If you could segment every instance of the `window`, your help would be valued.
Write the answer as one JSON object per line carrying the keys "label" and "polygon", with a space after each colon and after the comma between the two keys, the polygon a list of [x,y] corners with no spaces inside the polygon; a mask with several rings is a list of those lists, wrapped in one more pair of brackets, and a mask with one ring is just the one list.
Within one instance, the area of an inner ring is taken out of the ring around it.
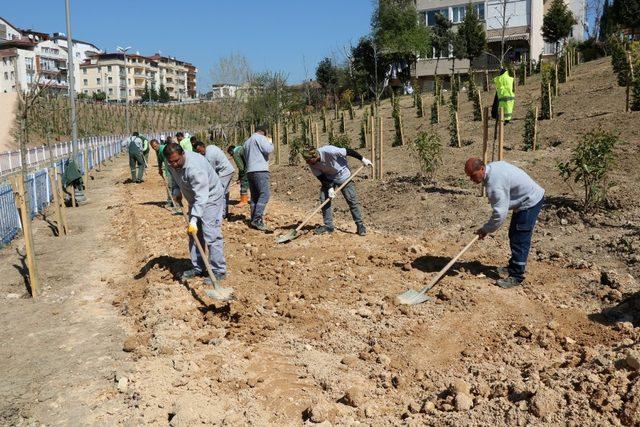
{"label": "window", "polygon": [[108,77],[108,82],[110,85],[113,81],[112,77]]}
{"label": "window", "polygon": [[6,80],[10,79],[9,78],[8,72],[4,72],[4,79]]}
{"label": "window", "polygon": [[463,22],[466,11],[466,6],[460,6],[458,7],[453,7],[452,10],[452,22],[454,23],[458,23]]}
{"label": "window", "polygon": [[111,72],[112,70],[112,66],[108,66],[107,68],[108,72]]}
{"label": "window", "polygon": [[485,7],[484,3],[479,3],[474,6],[478,17],[481,21],[484,21],[485,19]]}
{"label": "window", "polygon": [[83,79],[83,83],[86,87],[88,84],[88,79]]}
{"label": "window", "polygon": [[96,82],[99,86],[101,83],[101,78],[97,78],[96,81]]}
{"label": "window", "polygon": [[28,70],[32,70],[33,68],[33,58],[25,58],[25,63],[27,71]]}
{"label": "window", "polygon": [[83,74],[86,75],[87,73],[87,69],[85,68],[83,68]]}
{"label": "window", "polygon": [[448,19],[448,9],[441,9],[439,10],[435,10],[429,11],[426,13],[427,17],[427,25],[430,26],[434,26],[436,22],[436,16],[437,14],[441,14],[446,18]]}
{"label": "window", "polygon": [[113,90],[114,89],[110,88],[108,90],[109,95],[112,95],[113,94]]}

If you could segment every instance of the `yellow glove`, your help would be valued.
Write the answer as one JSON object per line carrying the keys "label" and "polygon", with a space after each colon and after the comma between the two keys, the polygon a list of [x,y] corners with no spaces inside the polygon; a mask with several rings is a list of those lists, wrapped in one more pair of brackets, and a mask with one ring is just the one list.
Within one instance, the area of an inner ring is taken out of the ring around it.
{"label": "yellow glove", "polygon": [[197,219],[195,218],[191,218],[191,220],[188,226],[187,230],[188,234],[196,236],[195,235],[197,234],[198,230],[197,223]]}

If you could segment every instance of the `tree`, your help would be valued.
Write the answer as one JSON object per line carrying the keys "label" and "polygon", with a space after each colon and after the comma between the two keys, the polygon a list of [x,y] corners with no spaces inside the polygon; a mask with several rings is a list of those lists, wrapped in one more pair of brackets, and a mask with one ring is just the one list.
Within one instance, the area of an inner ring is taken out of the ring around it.
{"label": "tree", "polygon": [[553,0],[551,5],[547,12],[544,16],[542,28],[542,32],[543,38],[546,42],[555,44],[555,51],[556,61],[557,63],[559,52],[559,45],[560,41],[568,37],[571,33],[572,27],[578,23],[563,0]]}
{"label": "tree", "polygon": [[615,22],[619,23],[623,27],[632,29],[636,34],[640,27],[640,0],[615,0],[613,4],[613,11]]}
{"label": "tree", "polygon": [[473,59],[479,57],[486,49],[487,42],[485,29],[476,12],[471,2],[468,2],[464,19],[458,27],[458,35],[464,42],[466,57],[471,63]]}
{"label": "tree", "polygon": [[454,31],[451,35],[451,44],[453,57],[452,66],[452,75],[456,74],[455,73],[455,60],[461,60],[467,57],[466,40],[459,34]]}
{"label": "tree", "polygon": [[147,102],[151,100],[150,90],[149,89],[148,82],[145,82],[145,86],[143,92],[142,96],[141,94],[141,99],[143,102]]}
{"label": "tree", "polygon": [[158,101],[159,97],[158,93],[155,87],[156,86],[152,86],[150,90],[150,99],[153,101]]}
{"label": "tree", "polygon": [[329,57],[325,57],[318,65],[316,69],[316,79],[324,91],[326,96],[331,95],[335,101],[337,86],[338,88],[338,70]]}
{"label": "tree", "polygon": [[383,92],[386,87],[385,82],[387,73],[391,66],[392,60],[388,55],[381,54],[372,37],[363,37],[356,46],[352,47],[350,52],[352,73],[354,79],[358,87],[366,88],[373,96],[377,105]]}
{"label": "tree", "polygon": [[170,101],[171,100],[170,96],[163,83],[161,83],[158,95],[158,98],[159,102],[165,103]]}
{"label": "tree", "polygon": [[229,134],[233,127],[237,126],[244,109],[245,98],[238,89],[247,86],[251,79],[252,74],[249,62],[246,57],[238,53],[233,53],[227,56],[220,57],[217,62],[210,70],[211,79],[214,84],[222,84],[229,85],[236,88],[236,92],[231,96],[222,97],[216,101],[220,107],[219,123]]}
{"label": "tree", "polygon": [[[420,24],[417,10],[413,0],[379,0],[378,5],[372,16],[372,34],[374,42],[384,53],[392,56],[394,62],[407,65],[404,69],[409,70],[411,65],[417,60],[417,55],[425,56],[430,50],[431,45],[430,38],[430,29],[426,26]],[[410,72],[400,74],[401,81],[405,82],[410,79]]]}
{"label": "tree", "polygon": [[440,58],[449,56],[451,40],[453,33],[451,30],[453,24],[443,15],[439,13],[435,17],[435,24],[433,28],[432,43],[433,48],[436,59],[436,65],[434,74],[437,76],[437,72]]}

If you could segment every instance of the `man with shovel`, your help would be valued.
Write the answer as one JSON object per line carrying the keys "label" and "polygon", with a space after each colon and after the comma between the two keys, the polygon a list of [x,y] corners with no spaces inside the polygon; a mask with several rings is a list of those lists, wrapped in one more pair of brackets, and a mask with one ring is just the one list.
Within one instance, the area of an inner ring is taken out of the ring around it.
{"label": "man with shovel", "polygon": [[[324,202],[327,198],[333,199],[335,195],[335,188],[349,179],[351,172],[348,166],[347,156],[352,157],[362,162],[364,166],[371,166],[371,161],[365,158],[354,150],[347,148],[341,148],[329,145],[313,148],[303,151],[303,156],[314,175],[321,182],[320,201]],[[343,187],[341,191],[349,206],[353,220],[356,224],[358,236],[366,236],[366,228],[363,223],[356,194],[355,185],[352,179]],[[332,233],[334,231],[331,202],[328,202],[322,209],[324,225],[319,227],[315,230],[316,234]]]}
{"label": "man with shovel", "polygon": [[131,182],[136,183],[143,182],[143,177],[146,163],[143,155],[144,143],[143,139],[140,137],[138,132],[134,132],[128,141],[128,145],[129,163],[131,175]]}
{"label": "man with shovel", "polygon": [[225,198],[224,199],[223,217],[226,218],[228,215],[229,192],[233,175],[235,170],[223,151],[217,146],[212,144],[207,146],[201,141],[196,141],[192,144],[195,151],[204,156],[209,162],[219,176],[220,182],[224,189]]}
{"label": "man with shovel", "polygon": [[[204,248],[205,243],[209,250],[209,263],[217,281],[224,280],[226,273],[226,263],[223,250],[223,237],[221,227],[224,202],[224,190],[214,169],[204,157],[196,153],[184,151],[181,146],[175,143],[170,143],[164,149],[164,155],[173,179],[172,195],[180,204],[184,195],[189,205],[189,224],[187,230],[190,237],[189,246],[192,268],[183,272],[181,276],[182,280],[204,275],[205,266],[198,249],[193,239],[197,238]],[[205,277],[205,284],[211,284],[211,280]]]}
{"label": "man with shovel", "polygon": [[465,172],[472,181],[485,186],[487,196],[492,207],[492,214],[487,223],[476,231],[481,239],[494,232],[501,226],[506,219],[509,210],[513,210],[509,231],[510,248],[512,253],[507,269],[502,268],[498,269],[499,274],[504,275],[508,272],[508,277],[497,280],[496,284],[503,288],[509,288],[520,285],[523,280],[533,232],[537,218],[543,204],[545,190],[539,185],[523,170],[504,161],[497,161],[485,165],[481,159],[473,157],[468,159],[465,165]]}
{"label": "man with shovel", "polygon": [[268,229],[264,222],[264,212],[270,197],[269,181],[270,177],[269,168],[269,154],[273,152],[274,148],[273,144],[267,137],[268,125],[261,125],[256,128],[256,132],[249,137],[244,143],[243,147],[246,166],[247,177],[249,182],[250,194],[251,217],[250,224],[251,228],[266,232]]}

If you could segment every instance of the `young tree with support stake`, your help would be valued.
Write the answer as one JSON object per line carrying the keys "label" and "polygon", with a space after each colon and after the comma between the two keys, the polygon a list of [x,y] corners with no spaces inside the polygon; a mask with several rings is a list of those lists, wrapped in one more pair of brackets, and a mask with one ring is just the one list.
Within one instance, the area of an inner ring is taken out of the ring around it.
{"label": "young tree with support stake", "polygon": [[577,24],[577,21],[563,0],[553,0],[551,5],[547,12],[544,16],[542,30],[543,39],[547,42],[555,44],[555,59],[557,65],[558,63],[560,42],[568,37],[571,33],[573,26]]}

